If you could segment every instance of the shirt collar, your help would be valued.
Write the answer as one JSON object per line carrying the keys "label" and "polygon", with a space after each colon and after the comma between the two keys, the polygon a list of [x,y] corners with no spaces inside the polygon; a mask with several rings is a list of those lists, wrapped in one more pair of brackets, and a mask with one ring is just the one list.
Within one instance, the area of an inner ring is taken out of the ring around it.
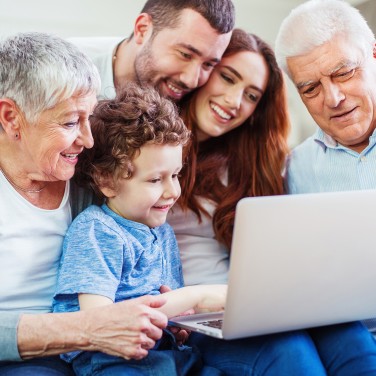
{"label": "shirt collar", "polygon": [[147,225],[127,219],[119,215],[113,211],[104,203],[101,207],[104,212],[108,215],[112,217],[117,223],[122,225],[122,226],[135,228],[136,229],[142,230],[150,234],[151,230]]}
{"label": "shirt collar", "polygon": [[[314,141],[318,143],[323,149],[325,152],[327,148],[338,149],[348,149],[348,148],[340,144],[332,137],[328,135],[320,128],[319,127],[313,136],[314,140]],[[369,144],[365,150],[369,149],[369,148],[374,146],[376,142],[376,129],[375,129],[372,134],[369,138]]]}

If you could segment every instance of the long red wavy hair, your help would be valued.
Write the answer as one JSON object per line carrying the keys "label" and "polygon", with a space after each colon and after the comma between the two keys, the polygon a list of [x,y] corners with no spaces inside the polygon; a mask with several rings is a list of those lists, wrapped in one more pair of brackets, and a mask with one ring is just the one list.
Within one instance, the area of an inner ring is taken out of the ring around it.
{"label": "long red wavy hair", "polygon": [[[282,172],[288,151],[287,140],[290,124],[287,110],[286,93],[283,75],[277,64],[273,50],[268,44],[255,35],[249,34],[242,30],[235,29],[228,47],[223,56],[230,56],[242,51],[249,51],[258,53],[263,56],[269,69],[269,78],[266,89],[253,114],[242,125],[219,137],[214,137],[199,143],[196,136],[197,126],[194,112],[195,102],[195,94],[185,100],[182,106],[182,116],[187,126],[192,132],[192,143],[180,181],[182,189],[182,193],[179,202],[183,210],[191,209],[197,216],[201,222],[202,215],[209,215],[198,200],[198,196],[211,200],[217,205],[212,220],[216,239],[227,247],[230,251],[234,221],[236,204],[242,198],[249,196],[262,196],[284,194]],[[223,174],[225,170],[228,174],[227,186],[223,184]]]}

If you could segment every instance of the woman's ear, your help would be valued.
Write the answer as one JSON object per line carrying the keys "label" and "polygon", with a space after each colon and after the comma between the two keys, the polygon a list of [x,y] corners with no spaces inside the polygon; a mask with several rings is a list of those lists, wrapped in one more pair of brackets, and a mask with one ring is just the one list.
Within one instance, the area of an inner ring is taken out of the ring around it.
{"label": "woman's ear", "polygon": [[146,13],[141,13],[137,18],[135,22],[134,31],[134,39],[137,45],[138,44],[143,44],[148,40],[151,35],[153,30],[153,26],[152,19],[150,15]]}
{"label": "woman's ear", "polygon": [[5,132],[12,138],[19,138],[20,126],[19,121],[20,117],[20,113],[18,107],[14,101],[10,99],[6,98],[0,98],[0,123]]}

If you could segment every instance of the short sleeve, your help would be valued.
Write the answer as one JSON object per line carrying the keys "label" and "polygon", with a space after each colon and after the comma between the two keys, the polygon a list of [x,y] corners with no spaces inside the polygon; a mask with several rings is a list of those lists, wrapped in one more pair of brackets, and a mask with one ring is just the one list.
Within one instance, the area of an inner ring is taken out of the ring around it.
{"label": "short sleeve", "polygon": [[123,252],[124,240],[121,235],[116,229],[110,228],[108,224],[96,219],[87,220],[83,217],[79,216],[69,229],[64,241],[63,250],[60,267],[56,292],[56,297],[60,294],[74,294],[83,293],[103,295],[114,301],[121,276],[123,261]]}

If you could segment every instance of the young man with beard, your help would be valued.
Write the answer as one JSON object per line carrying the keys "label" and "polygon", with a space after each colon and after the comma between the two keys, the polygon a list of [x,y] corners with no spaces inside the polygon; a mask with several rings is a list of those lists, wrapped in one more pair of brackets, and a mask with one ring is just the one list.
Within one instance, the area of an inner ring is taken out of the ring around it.
{"label": "young man with beard", "polygon": [[127,39],[106,37],[80,38],[71,38],[70,41],[74,43],[90,56],[99,69],[102,81],[102,90],[99,98],[113,98],[116,94],[127,81],[133,81],[143,85],[150,85],[157,88],[162,95],[174,101],[178,101],[185,95],[206,83],[214,66],[219,62],[229,42],[235,19],[235,9],[231,0],[148,0],[136,20],[132,34]]}

